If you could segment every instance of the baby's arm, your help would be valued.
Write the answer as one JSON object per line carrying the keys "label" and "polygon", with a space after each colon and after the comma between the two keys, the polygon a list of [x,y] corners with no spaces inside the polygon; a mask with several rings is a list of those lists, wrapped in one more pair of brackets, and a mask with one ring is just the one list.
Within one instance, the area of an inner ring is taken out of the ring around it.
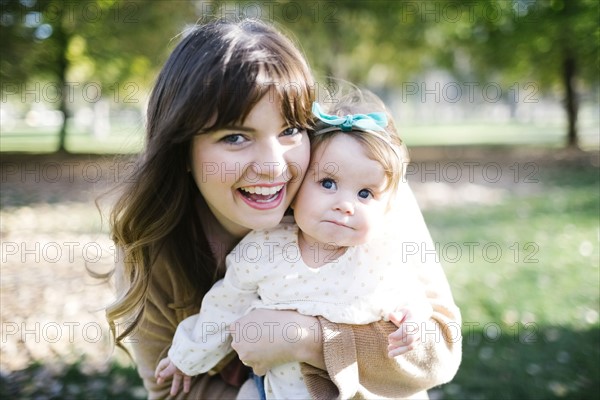
{"label": "baby's arm", "polygon": [[222,280],[215,283],[203,298],[200,313],[189,317],[182,321],[178,326],[173,339],[173,343],[168,353],[169,360],[184,374],[191,376],[207,372],[213,368],[232,351],[231,344],[231,336],[228,329],[230,324],[245,314],[247,310],[258,297],[254,282],[239,281],[237,266],[230,266]]}

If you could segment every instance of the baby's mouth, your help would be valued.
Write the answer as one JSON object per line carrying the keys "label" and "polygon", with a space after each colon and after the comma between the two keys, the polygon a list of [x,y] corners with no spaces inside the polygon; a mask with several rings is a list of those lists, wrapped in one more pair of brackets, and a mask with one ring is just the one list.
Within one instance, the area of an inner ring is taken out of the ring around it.
{"label": "baby's mouth", "polygon": [[284,186],[283,183],[282,185],[272,186],[269,187],[265,186],[253,186],[243,187],[239,188],[240,193],[246,198],[252,201],[259,203],[267,203],[273,201],[277,198]]}

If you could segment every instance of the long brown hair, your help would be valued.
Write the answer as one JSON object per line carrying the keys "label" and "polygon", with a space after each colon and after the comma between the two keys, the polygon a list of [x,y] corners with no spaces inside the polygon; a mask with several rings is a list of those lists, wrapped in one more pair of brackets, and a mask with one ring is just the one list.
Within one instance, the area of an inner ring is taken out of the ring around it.
{"label": "long brown hair", "polygon": [[314,83],[308,66],[303,56],[291,41],[271,26],[255,20],[214,21],[187,31],[162,68],[150,98],[147,113],[147,135],[145,149],[139,158],[132,181],[115,205],[110,216],[112,238],[123,253],[121,264],[125,288],[106,312],[111,331],[116,336],[116,324],[122,322],[128,325],[116,338],[117,345],[134,330],[142,318],[153,268],[159,257],[166,262],[183,293],[176,293],[177,299],[164,299],[180,307],[199,306],[203,295],[224,272],[219,271],[200,221],[196,206],[202,199],[196,184],[187,170],[190,160],[191,140],[196,135],[242,121],[264,95],[278,96],[281,101],[282,115],[291,126],[308,128],[310,124],[309,110],[314,96]]}

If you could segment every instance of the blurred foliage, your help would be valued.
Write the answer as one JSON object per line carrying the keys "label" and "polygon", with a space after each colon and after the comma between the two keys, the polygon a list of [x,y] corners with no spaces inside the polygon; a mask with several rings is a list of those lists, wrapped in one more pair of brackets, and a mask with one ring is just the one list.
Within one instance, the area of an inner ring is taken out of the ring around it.
{"label": "blurred foliage", "polygon": [[[174,37],[182,28],[182,22],[195,9],[191,2],[178,2],[139,0],[118,1],[114,0],[65,1],[61,0],[29,0],[11,1],[3,0],[1,4],[0,19],[1,38],[0,51],[3,55],[0,65],[0,76],[2,80],[2,93],[15,94],[27,90],[27,83],[49,81],[51,85],[34,85],[34,91],[41,92],[47,97],[57,98],[58,108],[64,117],[59,134],[57,151],[66,151],[67,119],[73,110],[73,89],[79,90],[91,81],[96,92],[109,88],[114,92],[115,99],[139,90],[139,85],[148,86],[167,49],[168,38]],[[46,93],[50,89],[54,90],[53,94]]]}
{"label": "blurred foliage", "polygon": [[93,81],[105,86],[130,80],[143,85],[150,84],[156,71],[169,53],[168,43],[183,29],[185,21],[194,13],[195,8],[191,2],[180,2],[140,0],[99,0],[73,1],[51,0],[9,1],[3,0],[1,4],[1,33],[0,50],[3,54],[0,71],[3,82],[17,83],[45,79],[57,80],[62,78],[57,66],[63,56],[68,62],[67,80],[81,83]]}
{"label": "blurred foliage", "polygon": [[22,370],[0,375],[0,399],[79,399],[83,400],[92,399],[146,399],[147,394],[135,369],[114,363],[100,370],[87,366],[84,359],[74,364],[43,364],[37,362]]}
{"label": "blurred foliage", "polygon": [[[447,65],[455,71],[461,71],[460,60],[456,55],[456,49],[461,48],[469,54],[468,65],[462,72],[476,76],[494,76],[510,85],[516,80],[530,79],[540,85],[540,90],[549,90],[564,85],[564,63],[567,58],[574,58],[576,65],[578,83],[585,85],[597,84],[599,80],[598,72],[600,64],[598,43],[600,39],[600,26],[598,22],[600,8],[597,0],[516,0],[512,2],[501,0],[486,0],[475,3],[474,15],[479,16],[470,27],[446,30],[446,35],[451,46],[447,46],[446,59],[450,61]],[[507,5],[512,7],[507,13]]]}
{"label": "blurred foliage", "polygon": [[403,1],[378,0],[298,1],[257,2],[249,0],[221,1],[87,0],[83,1],[35,0],[1,0],[0,76],[3,82],[1,91],[14,90],[14,84],[44,80],[97,83],[128,95],[127,81],[148,88],[171,47],[172,41],[187,25],[213,17],[257,17],[275,24],[294,35],[316,71],[327,79],[334,77],[367,86],[383,94],[407,80],[423,79],[429,71],[446,70],[463,82],[493,81],[508,89],[518,82],[524,84],[531,82],[535,91],[558,94],[564,98],[571,130],[574,135],[579,97],[584,96],[598,102],[600,29],[598,23],[600,4],[595,0],[482,0],[468,2],[419,0]]}

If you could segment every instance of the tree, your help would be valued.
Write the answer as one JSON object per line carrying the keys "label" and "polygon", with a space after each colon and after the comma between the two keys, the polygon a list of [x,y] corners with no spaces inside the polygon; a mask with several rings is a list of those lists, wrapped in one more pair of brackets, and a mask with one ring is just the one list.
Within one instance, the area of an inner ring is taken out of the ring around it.
{"label": "tree", "polygon": [[567,146],[574,147],[578,146],[577,127],[578,104],[580,92],[585,89],[592,90],[597,87],[599,80],[598,42],[600,37],[600,29],[598,23],[600,4],[595,0],[535,0],[523,1],[483,0],[475,3],[466,30],[456,26],[446,26],[444,35],[447,39],[446,50],[439,54],[452,71],[465,73],[464,68],[456,64],[454,55],[459,51],[469,56],[470,73],[480,76],[498,76],[509,84],[518,79],[532,79],[538,84],[541,91],[551,92],[557,88],[562,93],[567,120]]}
{"label": "tree", "polygon": [[149,0],[105,1],[100,0],[76,1],[48,0],[22,0],[2,2],[1,19],[2,38],[0,46],[3,56],[0,66],[3,94],[7,89],[21,88],[21,84],[49,79],[57,92],[58,106],[64,117],[59,134],[58,151],[67,151],[65,147],[70,98],[73,83],[79,86],[92,81],[100,90],[112,85],[112,90],[127,90],[122,83],[129,79],[137,85],[149,82],[157,67],[166,56],[168,41],[184,28],[184,21],[194,14],[195,8],[191,2],[153,2]]}
{"label": "tree", "polygon": [[598,24],[600,4],[597,0],[479,0],[467,2],[418,0],[407,2],[385,1],[338,1],[334,3],[321,3],[322,10],[329,4],[333,12],[330,19],[304,19],[287,25],[302,38],[302,43],[314,65],[319,69],[338,77],[382,87],[397,84],[412,74],[433,69],[445,69],[463,81],[495,79],[508,88],[516,81],[535,81],[535,89],[544,92],[562,92],[567,122],[566,145],[577,147],[577,121],[579,98],[583,91],[597,90],[599,79],[599,51],[600,29]]}

